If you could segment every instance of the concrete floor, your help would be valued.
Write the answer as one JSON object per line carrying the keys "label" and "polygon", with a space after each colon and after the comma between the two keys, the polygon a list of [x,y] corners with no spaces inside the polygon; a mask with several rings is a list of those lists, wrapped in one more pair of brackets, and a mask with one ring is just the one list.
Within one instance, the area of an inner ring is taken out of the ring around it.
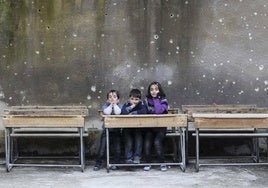
{"label": "concrete floor", "polygon": [[268,187],[268,166],[232,166],[227,167],[219,166],[201,167],[199,172],[196,174],[193,163],[190,163],[184,173],[177,167],[172,167],[166,172],[161,172],[156,166],[150,171],[146,172],[140,167],[128,169],[122,169],[108,173],[104,168],[96,172],[92,170],[93,161],[89,161],[83,174],[80,169],[72,168],[54,168],[48,167],[44,168],[36,167],[16,167],[11,170],[11,172],[7,173],[4,165],[0,165],[0,187],[7,188],[27,188],[31,187],[40,188],[68,188],[91,187],[89,188],[100,187],[105,188],[111,187],[122,188],[126,187],[130,188],[145,187],[159,187],[163,188],[168,187],[214,187],[250,187],[254,188],[259,187]]}

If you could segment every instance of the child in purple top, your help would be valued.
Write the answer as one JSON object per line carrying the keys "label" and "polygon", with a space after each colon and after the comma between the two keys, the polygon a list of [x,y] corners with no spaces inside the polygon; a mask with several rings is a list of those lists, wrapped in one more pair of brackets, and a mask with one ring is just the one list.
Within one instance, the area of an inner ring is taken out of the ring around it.
{"label": "child in purple top", "polygon": [[[157,155],[157,156],[159,163],[164,163],[165,161],[164,155],[163,152],[163,141],[165,137],[166,133],[166,127],[160,127],[156,128],[150,128],[146,129],[144,141],[144,149],[145,159],[147,163],[151,163],[151,152],[152,146],[153,144]],[[144,104],[146,105],[148,114],[167,114],[168,112],[168,104],[165,93],[164,92],[160,83],[156,82],[153,82],[149,85],[148,90]],[[161,165],[160,168],[161,171],[165,171],[167,170],[167,166],[165,165]],[[150,165],[144,167],[144,171],[149,171],[151,167]]]}

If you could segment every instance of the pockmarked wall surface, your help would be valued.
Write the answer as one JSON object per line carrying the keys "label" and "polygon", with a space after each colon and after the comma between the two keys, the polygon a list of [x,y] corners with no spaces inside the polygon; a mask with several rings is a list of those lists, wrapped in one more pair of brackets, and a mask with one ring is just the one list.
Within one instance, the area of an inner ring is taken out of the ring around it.
{"label": "pockmarked wall surface", "polygon": [[139,0],[68,0],[64,1],[48,0],[44,1],[36,0],[8,0],[0,2],[0,100],[8,105],[84,105],[88,106],[93,116],[106,100],[106,93],[111,89],[119,89],[121,96],[121,102],[126,102],[130,88],[140,88],[145,96],[149,83],[156,80],[161,83],[166,93],[170,105],[178,108],[182,104],[256,104],[260,106],[268,106],[268,34],[267,30],[268,24],[267,10],[268,2],[264,0]]}

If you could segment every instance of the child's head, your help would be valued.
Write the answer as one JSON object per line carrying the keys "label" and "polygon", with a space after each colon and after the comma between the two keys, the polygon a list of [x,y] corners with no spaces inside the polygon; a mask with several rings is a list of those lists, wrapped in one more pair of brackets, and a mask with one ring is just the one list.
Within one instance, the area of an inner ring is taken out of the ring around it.
{"label": "child's head", "polygon": [[138,104],[141,100],[141,91],[138,89],[132,89],[130,92],[129,96],[129,100],[131,104]]}
{"label": "child's head", "polygon": [[113,103],[117,104],[119,101],[120,95],[119,97],[119,92],[116,90],[110,90],[107,94],[107,103],[111,103],[109,104]]}
{"label": "child's head", "polygon": [[154,98],[158,97],[162,98],[166,97],[166,96],[160,83],[155,81],[151,83],[148,87],[148,89],[146,97],[150,98]]}

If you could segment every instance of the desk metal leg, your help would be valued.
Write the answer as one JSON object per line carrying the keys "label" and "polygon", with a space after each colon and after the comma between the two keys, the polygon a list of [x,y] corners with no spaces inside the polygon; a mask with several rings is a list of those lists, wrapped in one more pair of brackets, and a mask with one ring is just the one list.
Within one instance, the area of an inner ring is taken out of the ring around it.
{"label": "desk metal leg", "polygon": [[16,160],[18,159],[16,155],[15,156],[16,151],[15,150],[17,146],[14,145],[18,142],[16,141],[17,139],[11,136],[10,136],[13,132],[14,134],[14,128],[9,128],[9,139],[10,145],[9,143],[10,147],[9,151],[10,155],[10,159],[9,163],[10,162],[9,164],[10,166],[15,163]]}
{"label": "desk metal leg", "polygon": [[109,174],[110,164],[110,160],[109,147],[110,143],[109,145],[109,130],[110,129],[106,128],[106,145],[107,157],[106,155],[107,161],[107,171]]}
{"label": "desk metal leg", "polygon": [[186,161],[185,146],[185,130],[184,128],[180,128],[180,141],[181,147],[180,145],[181,152],[182,164],[181,168],[183,172],[185,172],[186,166]]}
{"label": "desk metal leg", "polygon": [[267,148],[266,147],[267,151],[267,160],[268,158],[268,136],[266,139],[266,146]]}
{"label": "desk metal leg", "polygon": [[188,164],[188,160],[189,156],[188,158],[189,154],[188,145],[189,140],[188,131],[188,124],[187,122],[187,126],[185,130],[185,152],[186,164]]}
{"label": "desk metal leg", "polygon": [[195,169],[196,167],[196,172],[200,171],[199,170],[199,128],[194,129],[196,130],[196,164]]}
{"label": "desk metal leg", "polygon": [[78,128],[80,137],[80,157],[81,169],[83,173],[84,171],[85,165],[84,150],[83,134],[83,128]]}
{"label": "desk metal leg", "polygon": [[260,138],[256,137],[256,152],[257,162],[258,164],[260,159],[259,154],[259,139]]}
{"label": "desk metal leg", "polygon": [[[259,163],[259,141],[258,137],[252,137],[252,142],[251,153],[252,159],[255,163]],[[254,133],[257,133],[257,129],[255,127],[254,129]]]}
{"label": "desk metal leg", "polygon": [[[254,137],[255,148],[256,158],[256,162],[259,163],[259,139],[257,136],[255,139]],[[256,127],[255,129],[254,127],[254,133],[258,132],[257,131]]]}
{"label": "desk metal leg", "polygon": [[[175,138],[177,137],[172,137],[173,154],[173,161],[175,162],[182,159],[180,157],[182,156],[178,156],[180,149],[179,145],[180,147],[180,139]],[[177,132],[174,130],[174,131],[172,130],[173,132]]]}
{"label": "desk metal leg", "polygon": [[10,143],[11,145],[10,130],[11,132],[10,128],[6,128],[5,131],[5,140],[6,146],[5,144],[6,159],[6,170],[8,173],[11,169],[10,163],[11,161],[11,148]]}

